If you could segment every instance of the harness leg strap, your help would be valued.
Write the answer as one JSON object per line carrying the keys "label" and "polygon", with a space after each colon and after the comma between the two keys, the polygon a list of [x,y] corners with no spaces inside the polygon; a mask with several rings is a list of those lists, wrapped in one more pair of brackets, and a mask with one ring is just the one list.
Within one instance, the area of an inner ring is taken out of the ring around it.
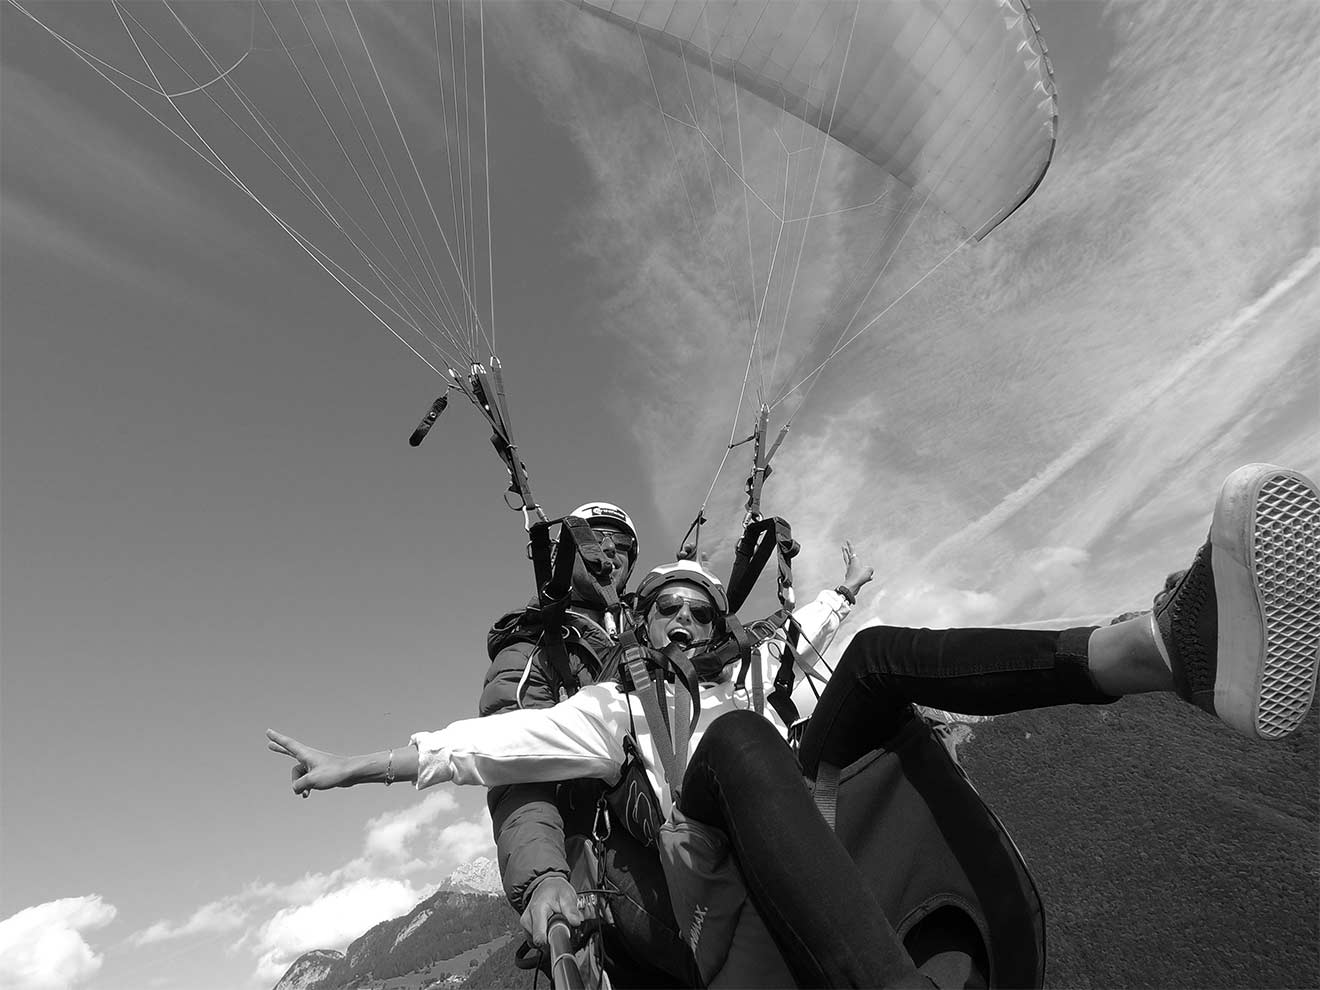
{"label": "harness leg strap", "polygon": [[837,804],[840,773],[840,768],[822,761],[818,766],[816,778],[812,788],[812,793],[815,804],[831,830],[835,829],[837,814]]}

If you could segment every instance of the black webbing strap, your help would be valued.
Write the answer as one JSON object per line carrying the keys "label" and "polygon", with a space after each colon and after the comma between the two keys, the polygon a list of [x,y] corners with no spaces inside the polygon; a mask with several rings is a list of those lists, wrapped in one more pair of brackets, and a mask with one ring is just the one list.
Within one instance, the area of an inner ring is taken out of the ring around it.
{"label": "black webbing strap", "polygon": [[557,551],[549,534],[554,522],[540,520],[529,527],[529,549],[532,559],[537,590],[537,617],[541,629],[540,646],[567,693],[573,694],[580,685],[572,673],[563,639],[564,618],[572,590],[575,557],[580,557],[595,580],[607,610],[618,606],[617,590],[603,572],[603,551],[587,520],[570,516],[561,520]]}
{"label": "black webbing strap", "polygon": [[799,713],[791,698],[795,681],[794,667],[799,666],[809,674],[811,668],[801,661],[799,652],[795,646],[803,637],[802,629],[791,612],[786,612],[783,621],[786,638],[778,670],[774,679],[772,692],[767,699],[785,725],[791,725],[798,719]]}
{"label": "black webbing strap", "polygon": [[568,594],[571,588],[573,554],[552,554],[553,542],[550,537],[551,522],[537,522],[529,526],[529,551],[532,559],[537,590],[536,619],[540,629],[539,648],[550,664],[567,695],[573,693],[580,687],[572,673],[563,638],[563,619],[568,603]]}
{"label": "black webbing strap", "polygon": [[[751,623],[746,628],[746,635],[754,646],[770,640],[784,627],[788,639],[780,658],[780,664],[773,683],[774,687],[769,696],[763,700],[768,701],[785,725],[791,725],[798,719],[798,713],[791,700],[794,679],[793,668],[795,664],[802,665],[791,646],[792,638],[801,635],[801,630],[791,612],[782,608],[769,616]],[[744,688],[744,681],[741,670],[737,685]],[[759,702],[757,709],[758,715],[764,711],[764,702]],[[754,675],[754,690],[758,676]]]}
{"label": "black webbing strap", "polygon": [[594,579],[607,611],[617,608],[619,603],[617,593],[612,580],[605,572],[604,553],[597,538],[588,521],[577,516],[568,516],[561,520],[560,540],[561,550],[556,556],[562,554],[564,542],[568,540],[568,548],[572,551],[566,555],[569,559],[568,580],[571,588],[571,561],[574,553],[582,559],[588,571]]}
{"label": "black webbing strap", "polygon": [[786,726],[797,721],[797,710],[793,704],[793,667],[797,662],[797,645],[803,632],[793,617],[793,561],[800,549],[786,520],[773,516],[750,525],[743,531],[729,584],[737,583],[739,595],[746,598],[770,557],[771,552],[777,552],[779,563],[776,585],[780,608],[771,619],[777,625],[784,624],[784,651],[780,653],[779,671],[775,672],[775,686],[767,700]]}
{"label": "black webbing strap", "polygon": [[490,440],[493,447],[498,455],[505,464],[510,480],[507,492],[517,495],[526,507],[531,508],[532,504],[527,492],[526,467],[517,454],[516,449],[502,434],[493,431]]}
{"label": "black webbing strap", "polygon": [[[606,609],[617,608],[619,600],[613,581],[604,574],[604,553],[587,520],[572,516],[559,520],[533,523],[529,529],[529,551],[533,564],[539,604],[543,611],[565,610],[571,592],[575,557],[580,557],[595,581]],[[550,535],[550,529],[557,522],[560,526],[558,550]]]}
{"label": "black webbing strap", "polygon": [[739,662],[739,668],[734,680],[735,686],[741,690],[746,690],[746,681],[749,669],[752,673],[752,682],[753,706],[757,714],[762,714],[764,710],[764,679],[760,664],[753,662],[757,645],[761,642],[755,636],[754,627],[745,626],[733,615],[727,615],[725,619],[727,640],[719,652],[731,654],[724,664],[732,663],[736,658]]}
{"label": "black webbing strap", "polygon": [[783,578],[787,577],[787,586],[791,589],[791,560],[800,549],[792,537],[790,525],[782,518],[770,517],[752,523],[747,526],[735,549],[735,559],[726,588],[730,612],[736,612],[745,602],[771,555],[778,550],[780,561],[781,599]]}
{"label": "black webbing strap", "polygon": [[[735,550],[735,560],[727,588],[732,612],[745,601],[772,554],[778,553],[777,591],[782,608],[769,618],[753,624],[766,640],[781,625],[786,625],[786,638],[779,668],[774,679],[774,687],[767,700],[785,724],[791,725],[797,718],[797,711],[791,700],[797,656],[796,646],[801,636],[801,629],[792,617],[794,598],[791,562],[801,548],[792,538],[790,525],[783,518],[771,517],[749,523]],[[760,665],[753,679],[757,712],[762,712],[764,708],[757,685]],[[740,675],[739,686],[744,686],[746,680]]]}
{"label": "black webbing strap", "polygon": [[517,495],[521,502],[521,508],[534,510],[541,515],[531,491],[525,464],[520,459],[512,437],[507,404],[504,394],[502,375],[498,361],[492,358],[492,370],[495,380],[492,388],[491,377],[484,366],[478,363],[473,363],[466,378],[455,377],[456,383],[465,391],[486,417],[492,429],[491,443],[505,465],[511,480],[507,492]]}
{"label": "black webbing strap", "polygon": [[837,815],[837,805],[840,769],[832,764],[821,762],[818,766],[812,793],[816,806],[831,829],[835,827]]}
{"label": "black webbing strap", "polygon": [[552,577],[552,554],[554,543],[550,535],[552,523],[539,521],[529,526],[529,555],[533,563],[535,584],[539,599],[543,589],[549,585]]}

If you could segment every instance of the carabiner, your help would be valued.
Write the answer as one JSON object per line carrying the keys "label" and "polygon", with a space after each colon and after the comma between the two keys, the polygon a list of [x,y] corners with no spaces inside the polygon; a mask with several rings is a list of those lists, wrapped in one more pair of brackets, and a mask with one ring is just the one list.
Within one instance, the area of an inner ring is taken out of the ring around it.
{"label": "carabiner", "polygon": [[611,835],[611,827],[608,806],[603,795],[598,800],[592,827],[592,836],[596,843],[603,843]]}

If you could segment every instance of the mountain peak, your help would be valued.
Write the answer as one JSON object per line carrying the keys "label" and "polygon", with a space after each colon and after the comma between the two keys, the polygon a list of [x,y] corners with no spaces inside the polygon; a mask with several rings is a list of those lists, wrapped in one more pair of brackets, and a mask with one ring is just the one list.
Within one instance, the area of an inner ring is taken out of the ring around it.
{"label": "mountain peak", "polygon": [[309,990],[320,986],[344,957],[343,953],[335,950],[314,950],[301,955],[274,986],[273,990]]}
{"label": "mountain peak", "polygon": [[461,865],[440,885],[440,889],[499,895],[503,893],[502,885],[497,863],[489,857],[479,857],[470,862]]}

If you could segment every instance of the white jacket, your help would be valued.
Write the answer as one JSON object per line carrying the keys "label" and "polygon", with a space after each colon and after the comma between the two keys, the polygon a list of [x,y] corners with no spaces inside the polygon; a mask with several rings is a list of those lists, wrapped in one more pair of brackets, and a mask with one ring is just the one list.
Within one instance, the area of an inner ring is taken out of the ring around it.
{"label": "white jacket", "polygon": [[[673,803],[654,741],[639,700],[611,682],[583,687],[570,698],[550,708],[516,710],[485,717],[458,721],[439,731],[416,733],[410,740],[419,752],[418,789],[445,782],[494,786],[524,782],[598,778],[611,784],[617,781],[625,756],[622,739],[633,732],[651,783],[667,817]],[[795,618],[814,648],[804,645],[798,655],[807,661],[824,653],[850,609],[843,597],[830,589],[795,612]],[[689,753],[694,752],[706,729],[723,713],[752,705],[749,693],[727,682],[700,686],[701,715],[690,740]],[[757,660],[762,664],[767,692],[778,669],[785,637],[783,630],[759,648]],[[769,705],[764,716],[786,736],[787,727]],[[666,696],[672,713],[673,685],[667,685]],[[688,704],[686,690],[679,696]]]}

